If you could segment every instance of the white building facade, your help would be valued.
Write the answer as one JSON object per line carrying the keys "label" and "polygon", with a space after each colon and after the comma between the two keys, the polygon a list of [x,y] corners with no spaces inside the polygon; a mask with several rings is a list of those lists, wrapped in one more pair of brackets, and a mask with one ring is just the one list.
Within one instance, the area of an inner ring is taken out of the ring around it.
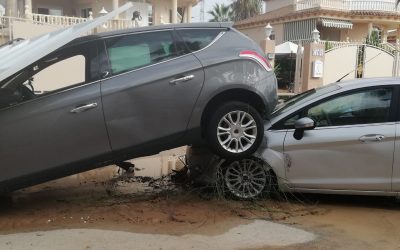
{"label": "white building facade", "polygon": [[[86,21],[87,19],[94,18],[111,11],[128,2],[128,0],[0,0],[0,42],[17,38],[29,38],[53,30],[62,26],[66,26]],[[119,29],[140,26],[157,25],[171,23],[182,23],[191,22],[192,18],[192,7],[197,4],[200,0],[132,0],[134,7],[108,24],[108,29]],[[140,17],[137,15],[133,18],[134,13],[136,14],[140,13]],[[32,28],[32,24],[37,26]],[[13,21],[13,25],[9,24]]]}
{"label": "white building facade", "polygon": [[235,27],[257,40],[263,39],[262,35],[264,27],[269,23],[274,27],[274,36],[278,44],[288,41],[310,40],[312,37],[312,31],[316,28],[319,30],[322,40],[337,41],[355,40],[358,41],[363,40],[370,35],[372,31],[377,30],[382,41],[395,43],[395,40],[400,37],[400,7],[396,7],[395,0],[381,0],[377,1],[371,0],[265,0],[266,4],[266,13],[262,15],[235,23]]}

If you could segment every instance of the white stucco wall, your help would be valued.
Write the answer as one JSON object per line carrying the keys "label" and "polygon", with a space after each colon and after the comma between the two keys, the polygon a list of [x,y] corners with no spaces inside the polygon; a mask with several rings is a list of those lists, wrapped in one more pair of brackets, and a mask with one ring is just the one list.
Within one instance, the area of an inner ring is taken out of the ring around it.
{"label": "white stucco wall", "polygon": [[[261,40],[262,41],[266,38],[265,35],[265,28],[264,26],[260,26],[258,27],[241,29],[240,27],[239,31],[248,36],[258,44],[261,44]],[[283,28],[283,24],[272,24],[274,35],[275,33],[275,41],[277,45],[283,43],[283,34],[284,30]]]}
{"label": "white stucco wall", "polygon": [[253,40],[258,44],[260,45],[261,43],[265,38],[265,27],[261,26],[259,27],[244,29],[239,29],[240,31],[241,32],[249,37]]}
{"label": "white stucco wall", "polygon": [[342,41],[346,41],[347,37],[351,40],[354,41],[363,41],[368,35],[368,23],[357,23],[353,22],[353,29],[348,29],[342,30],[341,35],[341,39]]}
{"label": "white stucco wall", "polygon": [[273,28],[275,35],[275,39],[276,45],[282,44],[284,41],[284,27],[283,23],[279,24],[275,24],[274,23]]}
{"label": "white stucco wall", "polygon": [[59,28],[55,26],[45,25],[37,25],[32,23],[20,21],[14,21],[13,24],[13,37],[16,38],[21,38],[28,39],[48,33],[54,31],[58,29]]}

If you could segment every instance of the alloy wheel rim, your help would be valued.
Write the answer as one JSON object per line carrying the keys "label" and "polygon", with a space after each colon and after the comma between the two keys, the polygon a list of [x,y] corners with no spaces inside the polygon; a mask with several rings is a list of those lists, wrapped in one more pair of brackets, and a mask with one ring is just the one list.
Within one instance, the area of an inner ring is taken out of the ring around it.
{"label": "alloy wheel rim", "polygon": [[262,193],[265,188],[267,184],[267,174],[265,169],[263,165],[256,161],[251,159],[245,159],[240,161],[236,161],[230,164],[227,168],[224,176],[226,185],[230,192],[234,195],[239,198],[246,199],[251,199],[256,197]]}
{"label": "alloy wheel rim", "polygon": [[227,151],[233,153],[241,153],[247,151],[255,142],[257,138],[257,125],[255,119],[248,113],[244,111],[233,111],[223,116],[218,124],[217,132],[218,140],[221,146]]}

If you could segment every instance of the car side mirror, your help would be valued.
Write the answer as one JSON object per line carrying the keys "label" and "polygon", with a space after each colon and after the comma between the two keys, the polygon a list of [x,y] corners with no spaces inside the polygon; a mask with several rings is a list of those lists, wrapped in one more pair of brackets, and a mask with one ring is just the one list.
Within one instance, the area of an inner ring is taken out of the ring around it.
{"label": "car side mirror", "polygon": [[305,117],[296,121],[294,125],[295,128],[294,137],[296,140],[300,140],[302,139],[304,135],[304,131],[309,130],[313,130],[315,127],[315,122],[311,118]]}

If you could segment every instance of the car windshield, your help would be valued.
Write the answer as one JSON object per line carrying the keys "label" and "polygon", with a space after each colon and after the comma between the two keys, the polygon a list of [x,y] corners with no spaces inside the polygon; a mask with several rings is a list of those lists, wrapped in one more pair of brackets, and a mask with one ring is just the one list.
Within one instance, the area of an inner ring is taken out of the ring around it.
{"label": "car windshield", "polygon": [[272,114],[272,117],[276,117],[283,113],[284,113],[299,105],[300,105],[316,98],[323,95],[337,90],[341,88],[338,84],[331,84],[316,89],[312,89],[297,95],[296,95],[289,99],[285,102],[277,106],[275,110]]}

